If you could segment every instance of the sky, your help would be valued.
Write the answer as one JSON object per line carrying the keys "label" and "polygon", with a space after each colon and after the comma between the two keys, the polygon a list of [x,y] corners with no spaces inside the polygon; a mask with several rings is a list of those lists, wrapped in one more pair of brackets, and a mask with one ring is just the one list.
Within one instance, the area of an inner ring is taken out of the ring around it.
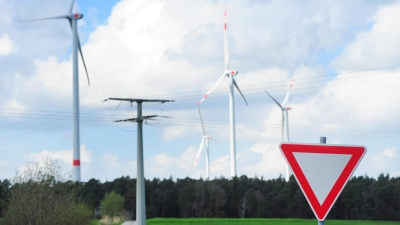
{"label": "sky", "polygon": [[[367,152],[353,175],[376,177],[383,173],[395,177],[400,176],[400,100],[400,28],[397,23],[400,19],[400,1],[370,1],[366,0],[346,1],[251,1],[109,0],[105,1],[77,0],[74,11],[84,14],[78,25],[80,39],[91,82],[89,87],[79,58],[81,130],[81,158],[82,182],[94,178],[104,182],[123,176],[136,177],[136,153],[137,135],[135,123],[117,123],[113,121],[136,117],[136,105],[117,101],[103,101],[109,98],[175,99],[174,103],[147,103],[143,105],[143,115],[162,115],[143,124],[145,178],[205,178],[205,153],[201,154],[197,167],[193,165],[202,137],[202,132],[197,103],[221,75],[224,69],[224,11],[227,11],[230,68],[239,71],[235,78],[248,102],[248,107],[239,94],[235,92],[237,174],[268,179],[285,175],[285,162],[280,153],[281,131],[281,111],[265,93],[265,89],[282,103],[290,84],[294,80],[288,104],[292,109],[289,113],[290,143],[318,143],[321,136],[327,136],[327,144],[362,145],[367,146]],[[0,133],[0,180],[10,179],[30,162],[43,162],[46,158],[58,160],[66,175],[70,174],[72,167],[72,95],[71,32],[67,21],[51,20],[23,23],[17,20],[64,15],[68,10],[70,0],[0,0]],[[230,177],[228,80],[224,79],[201,106],[206,132],[217,141],[210,141],[211,177]]]}

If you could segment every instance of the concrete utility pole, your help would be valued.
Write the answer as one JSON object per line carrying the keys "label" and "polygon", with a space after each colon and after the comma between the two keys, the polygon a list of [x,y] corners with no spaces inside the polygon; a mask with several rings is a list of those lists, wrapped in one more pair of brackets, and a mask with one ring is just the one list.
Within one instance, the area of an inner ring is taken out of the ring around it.
{"label": "concrete utility pole", "polygon": [[142,123],[144,122],[142,121],[156,117],[158,115],[142,116],[142,102],[159,102],[163,103],[168,102],[174,102],[174,100],[164,100],[142,99],[118,98],[110,98],[106,100],[115,100],[122,101],[137,102],[137,118],[133,118],[114,121],[117,122],[137,122],[137,186],[136,191],[137,189],[136,198],[136,225],[146,225],[146,215],[145,194],[144,168],[143,149],[143,144]]}

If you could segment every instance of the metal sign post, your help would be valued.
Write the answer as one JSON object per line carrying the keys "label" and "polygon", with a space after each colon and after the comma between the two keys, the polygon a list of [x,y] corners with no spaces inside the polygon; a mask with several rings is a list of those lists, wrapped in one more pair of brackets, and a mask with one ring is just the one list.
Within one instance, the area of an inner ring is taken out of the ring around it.
{"label": "metal sign post", "polygon": [[[320,137],[320,144],[326,144],[326,142],[327,138],[325,137]],[[318,219],[318,225],[324,225],[324,220],[320,221]]]}

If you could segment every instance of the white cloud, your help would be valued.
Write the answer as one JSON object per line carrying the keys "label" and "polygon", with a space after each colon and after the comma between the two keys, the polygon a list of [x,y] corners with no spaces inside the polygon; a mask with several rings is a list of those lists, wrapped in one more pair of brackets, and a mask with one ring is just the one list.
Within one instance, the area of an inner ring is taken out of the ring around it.
{"label": "white cloud", "polygon": [[[230,156],[228,155],[224,155],[212,161],[210,167],[210,178],[219,177],[221,176],[226,177],[230,177]],[[205,178],[205,171],[204,173],[203,172]]]}
{"label": "white cloud", "polygon": [[[87,88],[82,65],[80,69],[81,95],[81,104],[89,104],[111,96],[134,96],[141,97],[196,90],[211,86],[221,72],[223,61],[222,34],[223,12],[226,7],[224,3],[206,2],[188,3],[184,1],[124,1],[119,2],[114,8],[106,24],[99,26],[90,35],[89,40],[83,47],[86,62],[91,76],[92,86]],[[282,7],[286,8],[285,4],[274,2],[269,5],[245,4],[238,2],[231,2],[228,8],[230,13],[229,22],[233,28],[229,30],[232,66],[236,66],[244,74],[248,72],[249,76],[243,75],[243,83],[247,84],[246,79],[253,84],[256,79],[271,81],[267,78],[283,79],[279,74],[268,76],[255,73],[260,67],[264,68],[274,64],[278,66],[290,64],[294,68],[309,55],[317,50],[316,46],[330,46],[325,41],[336,43],[341,39],[330,34],[344,32],[346,22],[351,24],[355,21],[349,18],[345,9],[335,4],[335,10],[317,2],[310,3],[310,7],[303,12],[289,8],[287,14],[292,19],[301,22],[296,26],[289,20],[280,21],[285,29],[270,25],[260,26],[260,21],[269,21],[259,18],[267,15],[275,18]],[[71,62],[53,56],[45,60],[36,60],[35,69],[32,75],[25,73],[26,80],[21,80],[20,86],[29,88],[20,90],[18,100],[20,104],[33,106],[31,99],[46,96],[47,102],[57,102],[53,98],[60,102],[69,101],[71,90]],[[312,35],[316,28],[324,30],[326,26],[326,32],[319,31],[317,36]],[[295,37],[287,36],[286,31],[293,29]],[[257,62],[256,70],[248,66]],[[316,15],[314,8],[322,8]],[[258,13],[264,10],[272,13]],[[311,40],[310,37],[315,37],[318,41]],[[278,68],[286,73],[286,69]],[[359,14],[364,17],[364,11]],[[191,19],[181,19],[186,17]]]}
{"label": "white cloud", "polygon": [[398,3],[381,8],[373,18],[374,23],[371,29],[357,35],[356,39],[353,43],[349,44],[333,63],[339,70],[343,71],[348,70],[352,70],[352,71],[361,69],[370,68],[372,64],[375,67],[382,67],[395,65],[399,64],[397,59],[400,58],[400,45],[399,41],[400,35],[400,28],[397,23],[400,18],[400,4]]}
{"label": "white cloud", "polygon": [[174,139],[181,138],[189,133],[192,128],[184,126],[171,126],[173,127],[169,127],[165,129],[164,130],[163,135],[163,139],[167,141],[174,140]]}
{"label": "white cloud", "polygon": [[[56,151],[44,150],[36,153],[29,153],[24,155],[23,160],[25,164],[20,164],[18,167],[18,172],[21,173],[25,172],[30,165],[30,163],[38,163],[39,166],[44,166],[47,159],[58,161],[58,164],[61,168],[61,172],[65,175],[67,179],[71,179],[72,175],[72,150],[66,150]],[[87,172],[90,168],[92,159],[92,152],[86,149],[85,145],[81,145],[80,150],[81,170],[81,174],[86,177]]]}
{"label": "white cloud", "polygon": [[108,170],[111,170],[118,166],[119,164],[118,160],[119,160],[118,156],[109,152],[107,152],[102,158],[104,167]]}
{"label": "white cloud", "polygon": [[108,152],[102,156],[102,164],[98,164],[94,165],[91,169],[92,173],[91,172],[91,177],[95,177],[99,179],[106,180],[111,180],[117,178],[115,177],[124,176],[136,177],[136,170],[137,166],[136,161],[130,160],[126,160],[113,153],[109,152]]}
{"label": "white cloud", "polygon": [[388,148],[384,150],[384,155],[390,158],[394,159],[398,158],[398,156],[400,152],[399,150],[398,150],[394,147],[390,148]]}
{"label": "white cloud", "polygon": [[374,175],[377,176],[379,172],[380,173],[386,173],[386,171],[391,171],[390,174],[392,176],[397,176],[400,174],[400,170],[398,160],[399,149],[393,147],[391,148],[387,148],[382,151],[378,152],[379,153],[372,154],[368,161],[368,166],[374,170],[369,173]]}
{"label": "white cloud", "polygon": [[[258,143],[247,150],[237,155],[237,176],[246,175],[252,177],[256,175],[268,178],[274,178],[279,176],[279,174],[284,174],[285,162],[281,155],[277,144]],[[146,167],[145,171],[146,177],[169,177],[170,175],[175,178],[178,177],[186,177],[186,176],[198,178],[202,177],[204,178],[206,174],[205,169],[205,154],[203,150],[196,168],[193,168],[193,163],[198,149],[191,147],[178,157],[175,157],[165,153],[158,154],[145,162]],[[230,155],[223,155],[215,159],[211,157],[210,168],[210,174],[211,178],[223,176],[226,177],[230,177]],[[214,155],[211,148],[210,155]]]}
{"label": "white cloud", "polygon": [[285,174],[285,161],[281,154],[278,143],[256,143],[245,152],[238,161],[238,169],[248,176],[253,177],[256,175],[259,176],[263,176],[267,178],[275,178],[279,176],[279,174]]}
{"label": "white cloud", "polygon": [[193,174],[196,174],[196,170],[199,168],[193,168],[193,163],[196,157],[197,149],[193,147],[190,147],[183,153],[176,157],[163,153],[157,155],[145,161],[145,167],[146,165],[145,174],[146,177],[157,177],[161,178],[162,177],[167,178],[171,176],[175,178],[178,177],[184,177],[188,176],[193,177]]}
{"label": "white cloud", "polygon": [[[29,162],[36,162],[43,163],[45,159],[57,160],[67,165],[71,165],[72,163],[72,150],[51,151],[47,150],[43,150],[43,151],[36,153],[31,153],[24,156],[24,161]],[[92,152],[86,149],[85,145],[81,145],[80,150],[81,159],[81,163],[86,164],[90,164],[92,160]]]}
{"label": "white cloud", "polygon": [[[355,74],[341,74],[327,83],[323,88],[319,89],[312,95],[301,101],[291,102],[292,109],[289,113],[289,122],[291,132],[316,132],[320,133],[326,131],[330,132],[339,130],[346,131],[350,134],[361,134],[384,127],[388,130],[395,127],[395,124],[399,124],[400,115],[397,113],[400,109],[400,103],[392,100],[397,98],[400,94],[400,89],[396,87],[396,78],[400,76],[400,72],[392,73],[387,73],[383,72],[378,75],[372,72],[364,72]],[[267,109],[269,112],[264,122],[265,126],[273,124],[278,124],[280,130],[281,111],[273,103],[271,107]],[[295,98],[297,94],[296,87],[291,93],[291,98]],[[269,132],[264,135],[274,135]]]}
{"label": "white cloud", "polygon": [[5,56],[9,54],[10,54],[14,47],[13,46],[13,41],[9,38],[8,34],[3,34],[1,38],[0,39],[0,56]]}

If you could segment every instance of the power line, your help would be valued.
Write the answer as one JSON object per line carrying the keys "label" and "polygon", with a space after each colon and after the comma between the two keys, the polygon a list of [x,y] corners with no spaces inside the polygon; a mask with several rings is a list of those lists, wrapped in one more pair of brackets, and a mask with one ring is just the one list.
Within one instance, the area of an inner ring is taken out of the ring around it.
{"label": "power line", "polygon": [[[291,125],[291,132],[296,133],[313,134],[317,134],[323,132],[330,134],[334,134],[350,136],[376,137],[393,138],[399,138],[400,132],[392,130],[367,130],[359,128],[331,128],[311,126],[305,126]],[[278,132],[278,134],[281,130],[281,124],[262,124],[251,122],[247,122],[245,121],[241,122],[237,122],[239,129],[240,130],[267,131]],[[167,121],[170,125],[179,126],[185,126],[196,127],[201,128],[198,119],[184,118],[174,118],[173,122]],[[220,120],[205,120],[205,124],[208,128],[229,130],[228,121]],[[1,139],[18,136],[27,135],[38,132],[43,131],[47,131],[72,126],[69,124],[65,125],[60,125],[22,133],[4,136],[0,136],[0,140]],[[114,119],[119,119],[119,117],[112,117],[108,115],[103,117],[89,117],[82,120],[82,123],[95,122],[108,122]],[[164,122],[162,118],[160,121]]]}
{"label": "power line", "polygon": [[[3,111],[11,111],[1,116],[14,118],[17,114],[19,118],[25,118],[29,119],[21,122],[18,122],[1,126],[1,128],[23,125],[18,128],[14,128],[11,130],[15,130],[33,127],[53,122],[55,120],[69,120],[73,117],[67,114],[71,110],[65,111],[53,111],[25,109],[24,110],[18,109],[2,108]],[[87,121],[105,121],[108,119],[116,117],[119,114],[123,114],[124,112],[112,115],[93,115],[93,112],[101,111],[104,109],[98,109],[87,112],[82,112],[81,114],[83,119]],[[350,85],[378,81],[376,80],[398,79],[400,77],[395,74],[397,76],[384,79],[381,78],[363,81],[352,82],[343,84],[327,85],[329,86]],[[301,85],[328,81],[326,80],[303,82],[298,81],[327,77],[325,76],[315,76],[306,78],[296,79],[297,86]],[[340,74],[353,73],[385,69],[398,67],[399,65],[386,67],[376,68],[366,70],[354,71],[329,75],[332,76]],[[198,100],[199,96],[197,95],[184,95],[180,97],[176,97],[181,101]],[[248,88],[243,90],[253,93],[246,93],[246,95],[259,95],[258,90],[263,90],[264,86],[259,88]],[[226,97],[222,95],[227,93],[227,88],[221,88],[219,92],[213,93],[215,99],[216,98]],[[270,89],[274,88],[279,90],[271,90],[274,92],[286,91],[286,85],[276,85],[268,88]],[[283,81],[278,81],[261,84],[244,85],[244,87],[256,86],[270,84],[286,82],[288,80],[281,80]],[[295,87],[294,90],[304,90],[320,88],[322,86],[315,86],[300,88]],[[34,124],[26,125],[29,122],[35,121],[38,120],[46,120],[48,121]],[[82,106],[79,108],[86,108],[101,102],[105,102],[101,101]],[[393,71],[388,71],[378,74],[372,74],[375,75],[379,75],[389,73],[397,72],[397,70]],[[180,92],[183,93],[201,93],[201,91],[195,91],[193,92]],[[154,103],[146,106],[147,108],[158,104]],[[364,73],[358,76],[365,76]],[[345,78],[340,78],[336,80],[344,79]],[[346,78],[347,79],[351,79],[351,77]]]}

